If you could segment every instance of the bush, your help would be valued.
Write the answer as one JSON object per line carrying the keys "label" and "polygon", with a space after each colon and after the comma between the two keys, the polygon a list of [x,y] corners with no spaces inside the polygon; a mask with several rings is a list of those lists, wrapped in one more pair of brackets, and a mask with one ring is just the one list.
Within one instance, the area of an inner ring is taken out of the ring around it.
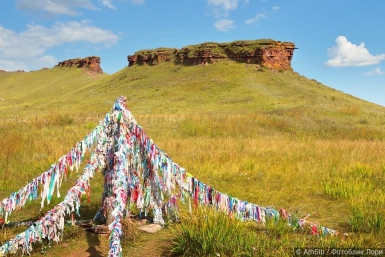
{"label": "bush", "polygon": [[257,234],[250,229],[247,222],[243,222],[220,211],[208,208],[196,208],[191,215],[182,215],[181,223],[174,228],[173,232],[176,239],[173,243],[172,253],[185,256],[253,256],[253,247],[257,239]]}

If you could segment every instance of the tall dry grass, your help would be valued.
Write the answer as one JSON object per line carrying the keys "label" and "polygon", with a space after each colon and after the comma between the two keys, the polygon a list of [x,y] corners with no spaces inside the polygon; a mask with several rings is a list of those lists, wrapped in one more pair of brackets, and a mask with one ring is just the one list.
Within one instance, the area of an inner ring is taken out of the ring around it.
{"label": "tall dry grass", "polygon": [[237,115],[224,117],[220,115],[212,117],[201,115],[179,118],[168,116],[158,119],[154,116],[142,116],[140,120],[154,141],[172,157],[174,161],[185,167],[191,173],[199,179],[220,191],[243,200],[265,206],[272,206],[278,209],[283,208],[301,217],[311,214],[309,219],[315,223],[350,234],[350,239],[360,241],[362,246],[366,244],[377,246],[383,245],[385,232],[384,228],[385,214],[383,209],[385,192],[383,187],[385,167],[385,143],[381,138],[373,139],[371,133],[364,133],[358,138],[352,134],[341,138],[338,137],[339,131],[328,139],[317,126],[306,129],[298,130],[294,133],[283,131],[280,125],[268,127],[259,126],[268,118],[264,115],[248,116]]}
{"label": "tall dry grass", "polygon": [[[117,97],[123,95],[128,98],[128,105],[139,123],[160,148],[166,151],[172,159],[198,178],[222,192],[259,205],[286,209],[299,217],[309,214],[311,221],[349,233],[345,246],[384,246],[384,191],[383,187],[385,123],[383,107],[350,96],[290,71],[274,73],[267,70],[259,73],[256,66],[224,61],[205,66],[176,66],[171,63],[164,63],[154,66],[136,66],[124,69],[114,74],[91,77],[82,69],[62,68],[16,74],[6,73],[0,74],[0,118],[0,195],[1,199],[20,188],[34,177],[46,170],[94,128],[109,110]],[[264,242],[260,244],[261,251],[270,251],[276,256],[286,256],[293,245],[303,246],[312,245],[327,246],[338,245],[339,238],[331,239],[330,244],[318,238],[288,233],[278,227],[270,232],[274,237],[259,235]],[[83,201],[79,219],[91,218],[100,204],[103,179],[98,173],[92,181],[91,202]],[[12,220],[35,219],[61,200],[54,198],[52,204],[40,211],[38,203],[33,202],[11,216]],[[70,175],[62,187],[62,196],[77,177],[76,173]],[[4,232],[3,241],[19,231],[12,229]],[[282,240],[274,241],[279,236]]]}

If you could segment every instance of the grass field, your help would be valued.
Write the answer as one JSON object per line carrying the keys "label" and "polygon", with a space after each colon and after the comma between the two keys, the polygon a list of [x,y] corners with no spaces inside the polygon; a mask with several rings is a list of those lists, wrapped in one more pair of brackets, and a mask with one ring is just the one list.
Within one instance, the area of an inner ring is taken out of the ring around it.
{"label": "grass field", "polygon": [[[138,122],[159,147],[169,154],[172,159],[202,181],[227,194],[263,206],[272,206],[277,209],[283,208],[299,217],[310,215],[308,219],[318,224],[349,234],[348,237],[321,238],[292,230],[281,224],[268,224],[264,227],[253,224],[240,228],[249,239],[252,250],[241,255],[290,256],[294,247],[320,246],[325,247],[385,247],[385,190],[383,186],[385,179],[385,108],[342,93],[291,71],[274,72],[258,69],[254,66],[226,61],[210,65],[186,67],[165,63],[154,66],[136,66],[124,69],[112,75],[91,75],[84,70],[73,68],[56,68],[25,73],[0,73],[0,195],[2,199],[23,186],[34,177],[46,170],[94,128],[110,109],[116,98],[124,94],[128,100],[128,106]],[[181,238],[179,233],[186,231],[199,238],[199,233],[194,233],[194,226],[201,226],[187,216],[186,227],[171,226],[161,233],[166,242],[144,234],[136,243],[128,242],[124,247],[126,256],[134,256],[140,244],[149,245],[158,243],[171,250],[174,238]],[[102,178],[99,173],[92,182],[91,203],[84,202],[81,219],[91,217],[99,206],[102,189]],[[32,203],[12,216],[12,220],[32,219],[40,216],[61,200],[56,198],[51,205],[41,210],[38,202]],[[21,228],[0,231],[0,243],[18,232]],[[72,174],[62,186],[62,196],[75,180],[77,174]],[[69,249],[56,247],[51,256],[58,256]],[[79,240],[71,240],[72,245],[84,243],[84,235],[75,235]],[[156,256],[154,250],[146,248],[147,256]]]}

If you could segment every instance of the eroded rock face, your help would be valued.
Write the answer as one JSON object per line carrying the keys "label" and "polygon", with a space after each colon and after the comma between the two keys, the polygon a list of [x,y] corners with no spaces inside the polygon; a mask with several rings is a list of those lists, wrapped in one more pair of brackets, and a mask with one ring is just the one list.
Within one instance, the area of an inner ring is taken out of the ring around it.
{"label": "eroded rock face", "polygon": [[90,56],[92,57],[79,58],[71,59],[60,62],[54,67],[72,67],[74,66],[80,68],[86,68],[93,71],[97,73],[103,73],[102,68],[101,70],[100,64],[101,62],[100,57],[94,56]]}
{"label": "eroded rock face", "polygon": [[134,55],[128,55],[129,66],[137,65],[154,65],[164,61],[172,61],[176,64],[191,65],[197,65],[217,62],[224,59],[228,59],[249,64],[256,64],[276,70],[292,70],[291,66],[291,62],[294,53],[295,47],[294,43],[277,41],[266,39],[261,40],[254,40],[236,41],[229,43],[217,43],[213,42],[196,45],[187,46],[181,49],[161,48],[150,50],[137,51]]}
{"label": "eroded rock face", "polygon": [[161,62],[174,61],[175,57],[175,53],[176,54],[178,50],[173,48],[156,48],[158,49],[148,50],[144,50],[137,52],[133,55],[129,55],[127,58],[130,66],[137,64],[142,65],[146,64],[153,65],[157,64]]}

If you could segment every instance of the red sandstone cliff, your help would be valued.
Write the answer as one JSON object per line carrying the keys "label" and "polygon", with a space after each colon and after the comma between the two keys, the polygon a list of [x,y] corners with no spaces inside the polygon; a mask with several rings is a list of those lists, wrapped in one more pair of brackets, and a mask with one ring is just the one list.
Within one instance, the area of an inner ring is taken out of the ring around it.
{"label": "red sandstone cliff", "polygon": [[133,55],[128,55],[129,67],[136,64],[141,65],[147,64],[154,65],[160,62],[168,61],[172,61],[176,64],[193,65],[212,63],[225,59],[228,59],[249,64],[258,64],[265,67],[276,70],[282,69],[285,70],[292,70],[291,66],[291,62],[294,53],[295,47],[294,43],[277,41],[266,39],[261,40],[254,40],[236,41],[229,43],[206,43],[195,45],[187,46],[181,49],[165,48],[160,48],[152,50],[146,50],[138,51]]}
{"label": "red sandstone cliff", "polygon": [[93,71],[97,73],[103,73],[103,72],[100,66],[101,60],[100,62],[100,57],[94,56],[90,56],[92,57],[81,58],[71,59],[60,62],[54,67],[72,67],[74,66],[80,68],[86,68]]}

